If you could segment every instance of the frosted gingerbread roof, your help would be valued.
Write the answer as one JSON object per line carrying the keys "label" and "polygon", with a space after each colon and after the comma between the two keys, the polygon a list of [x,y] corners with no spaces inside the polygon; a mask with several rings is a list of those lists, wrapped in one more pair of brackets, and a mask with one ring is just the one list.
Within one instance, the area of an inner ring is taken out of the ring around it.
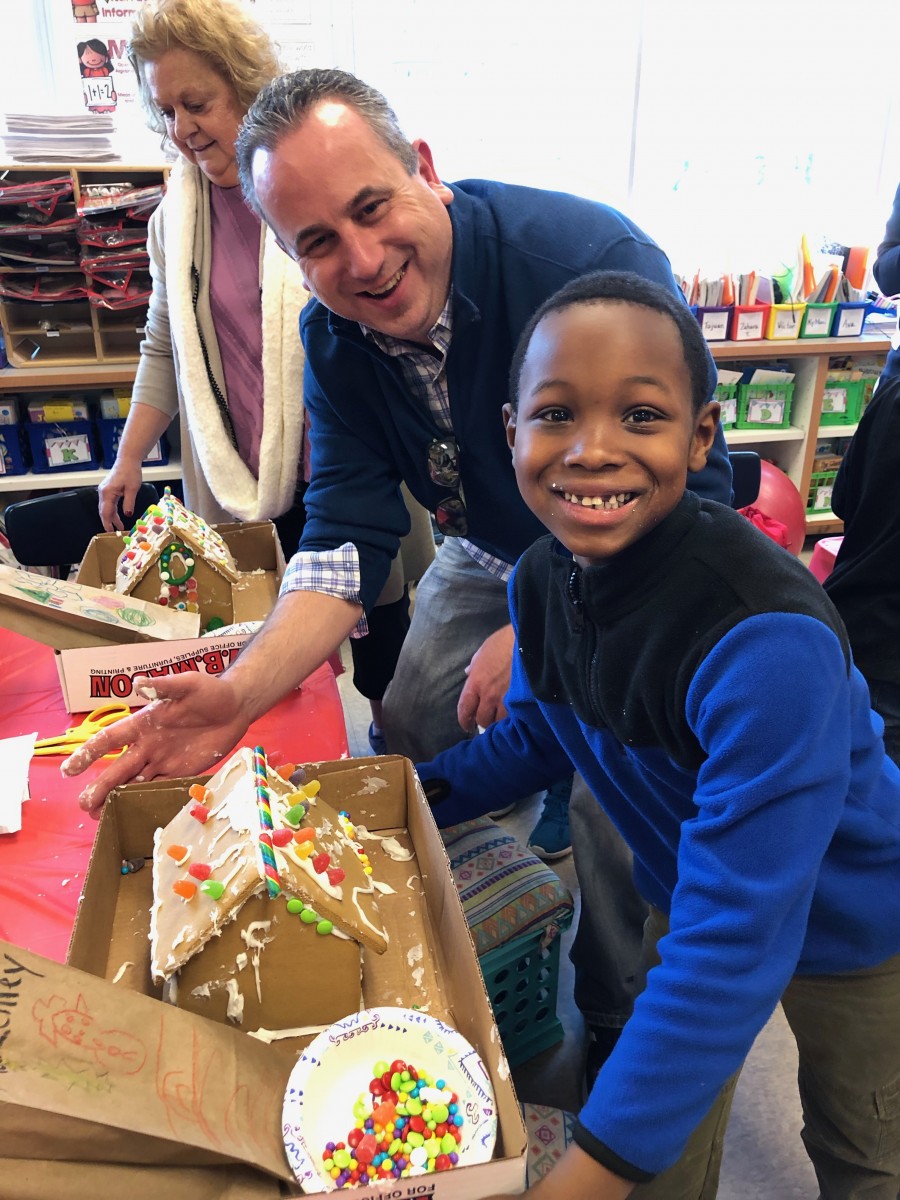
{"label": "frosted gingerbread roof", "polygon": [[[167,486],[159,502],[150,506],[123,539],[124,549],[117,564],[115,590],[122,594],[129,594],[150,568],[159,563],[163,583],[167,579],[171,560],[171,571],[176,579],[193,568],[193,555],[198,555],[232,583],[237,581],[239,573],[230,550],[220,535],[203,519],[186,508]],[[180,547],[173,551],[173,543]]]}
{"label": "frosted gingerbread roof", "polygon": [[[236,917],[249,896],[269,894],[270,900],[325,935],[335,929],[380,953],[387,948],[387,936],[378,912],[377,891],[366,856],[352,838],[353,828],[347,816],[334,811],[321,797],[317,780],[296,789],[248,747],[237,751],[205,785],[194,785],[183,809],[155,837],[153,865],[154,901],[151,917],[151,970],[155,980],[169,979],[227,923]],[[271,824],[262,817],[258,780],[264,779]]]}

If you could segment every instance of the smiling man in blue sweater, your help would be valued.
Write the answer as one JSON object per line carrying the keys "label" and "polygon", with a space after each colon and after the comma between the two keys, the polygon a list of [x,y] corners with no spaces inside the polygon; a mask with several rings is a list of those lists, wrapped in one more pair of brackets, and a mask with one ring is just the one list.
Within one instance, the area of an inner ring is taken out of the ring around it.
{"label": "smiling man in blue sweater", "polygon": [[645,931],[646,987],[578,1118],[573,1148],[531,1192],[542,1200],[626,1197],[693,1200],[715,1196],[721,1144],[736,1076],[754,1039],[780,1000],[799,1047],[805,1142],[825,1200],[897,1200],[900,1177],[900,772],[884,753],[881,728],[836,612],[809,571],[730,509],[685,492],[687,471],[700,469],[714,441],[719,407],[707,399],[704,344],[696,323],[667,291],[633,274],[600,272],[570,283],[544,304],[523,333],[513,365],[506,427],[518,485],[531,511],[551,533],[525,551],[509,584],[516,648],[506,719],[419,768],[441,824],[488,810],[499,790],[524,795],[573,767],[578,770],[633,850],[637,886],[652,907]]}

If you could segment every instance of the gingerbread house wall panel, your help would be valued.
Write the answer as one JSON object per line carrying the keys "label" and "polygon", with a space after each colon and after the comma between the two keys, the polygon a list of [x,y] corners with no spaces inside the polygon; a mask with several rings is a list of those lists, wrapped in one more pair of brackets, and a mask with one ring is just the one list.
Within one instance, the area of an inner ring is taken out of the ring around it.
{"label": "gingerbread house wall panel", "polygon": [[294,1029],[309,1026],[326,1026],[361,1008],[361,958],[359,942],[332,934],[318,935],[314,927],[287,911],[287,897],[253,896],[244,904],[238,916],[178,971],[174,1000],[179,1007],[222,1023],[230,1022],[245,1031]]}
{"label": "gingerbread house wall panel", "polygon": [[[197,554],[193,559],[192,578],[196,581],[201,627],[205,629],[212,618],[218,618],[225,625],[232,624],[235,619],[232,598],[233,583]],[[161,561],[156,561],[131,590],[129,594],[149,603],[158,603],[161,595],[170,586],[160,576]],[[184,572],[180,567],[180,556],[174,556],[168,562],[176,580],[181,579]]]}

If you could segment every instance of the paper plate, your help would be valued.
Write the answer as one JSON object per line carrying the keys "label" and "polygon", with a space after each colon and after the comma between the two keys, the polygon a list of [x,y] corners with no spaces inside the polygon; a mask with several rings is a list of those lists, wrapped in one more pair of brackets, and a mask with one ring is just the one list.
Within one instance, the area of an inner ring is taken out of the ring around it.
{"label": "paper plate", "polygon": [[344,1141],[354,1123],[353,1108],[361,1094],[367,1094],[375,1062],[401,1059],[435,1079],[442,1078],[457,1095],[464,1119],[463,1138],[458,1150],[460,1165],[488,1162],[492,1157],[497,1131],[497,1118],[492,1087],[487,1071],[475,1050],[457,1031],[424,1012],[388,1007],[354,1012],[319,1035],[302,1053],[291,1073],[283,1105],[283,1134],[288,1160],[302,1188],[307,1193],[336,1190],[333,1178],[321,1173],[323,1151],[328,1142]]}

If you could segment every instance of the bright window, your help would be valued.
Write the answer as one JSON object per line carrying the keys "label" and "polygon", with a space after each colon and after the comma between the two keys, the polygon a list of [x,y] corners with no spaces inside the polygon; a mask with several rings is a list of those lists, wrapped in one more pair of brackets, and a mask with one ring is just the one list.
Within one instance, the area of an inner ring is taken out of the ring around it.
{"label": "bright window", "polygon": [[[425,137],[445,180],[482,176],[587,195],[621,208],[662,245],[679,272],[766,269],[792,259],[803,231],[814,245],[823,240],[877,246],[900,178],[900,122],[897,117],[895,60],[900,42],[900,4],[851,5],[845,0],[762,0],[743,6],[728,0],[563,0],[528,11],[508,0],[458,0],[451,6],[420,0],[257,0],[253,9],[282,41],[290,65],[315,61],[347,67],[384,91],[409,137]],[[0,78],[0,100],[5,110],[47,111],[80,103],[72,68],[67,6],[58,0],[33,0],[25,5],[18,47]]]}

